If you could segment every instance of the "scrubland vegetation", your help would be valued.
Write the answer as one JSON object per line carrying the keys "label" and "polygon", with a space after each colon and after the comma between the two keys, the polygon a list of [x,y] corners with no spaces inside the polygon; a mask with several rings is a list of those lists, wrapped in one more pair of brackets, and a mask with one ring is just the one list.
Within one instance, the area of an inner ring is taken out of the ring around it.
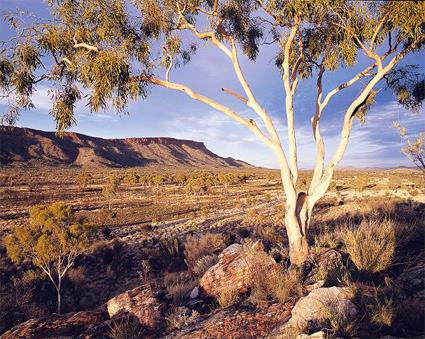
{"label": "scrubland vegetation", "polygon": [[[4,332],[18,323],[57,312],[57,273],[61,278],[61,313],[95,309],[119,293],[144,284],[159,293],[165,304],[164,325],[149,335],[155,337],[170,335],[186,328],[199,326],[210,317],[242,315],[220,325],[233,337],[245,337],[235,327],[243,328],[241,320],[250,324],[246,337],[264,337],[271,334],[300,298],[307,295],[318,283],[322,287],[346,287],[352,294],[352,300],[359,310],[356,320],[348,322],[329,310],[326,332],[330,337],[337,336],[419,335],[424,333],[423,290],[423,269],[425,226],[425,194],[423,176],[414,170],[338,172],[332,189],[316,208],[310,231],[310,256],[303,268],[290,267],[287,237],[283,229],[284,210],[278,172],[267,170],[163,170],[147,169],[82,171],[75,169],[45,170],[9,169],[2,172],[0,230],[2,236],[0,275],[0,331]],[[206,272],[219,261],[223,250],[233,244],[240,244],[247,250],[260,239],[266,251],[256,255],[249,267],[254,277],[246,291],[241,293],[230,284],[215,297],[206,296],[198,290],[199,295],[191,297]],[[112,338],[134,338],[147,336],[146,331],[130,318],[122,318],[111,323],[104,333]],[[64,273],[54,271],[58,250],[62,255],[73,252]],[[210,337],[221,337],[218,327],[211,319],[208,329]],[[281,315],[267,318],[264,314],[278,308]],[[46,267],[55,272],[50,279],[46,271]],[[267,266],[271,257],[277,266]],[[312,173],[304,172],[300,174],[307,179]],[[289,338],[295,334],[287,331]]]}

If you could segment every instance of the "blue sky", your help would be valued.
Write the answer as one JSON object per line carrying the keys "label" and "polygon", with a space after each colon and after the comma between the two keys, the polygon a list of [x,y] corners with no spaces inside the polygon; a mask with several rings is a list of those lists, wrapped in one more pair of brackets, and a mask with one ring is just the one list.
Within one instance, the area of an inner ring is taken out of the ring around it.
{"label": "blue sky", "polygon": [[[83,102],[77,106],[76,115],[78,122],[71,130],[79,133],[108,138],[163,136],[196,140],[204,142],[209,149],[222,156],[230,156],[249,162],[258,166],[277,167],[277,163],[272,152],[257,139],[253,134],[223,114],[182,94],[165,89],[153,87],[146,100],[131,103],[128,109],[129,115],[118,116],[113,110],[91,114]],[[425,130],[425,109],[416,114],[406,111],[396,103],[390,91],[382,89],[368,114],[366,124],[355,123],[348,148],[342,166],[367,167],[371,166],[388,167],[406,165],[412,165],[400,151],[401,141],[392,125],[393,120],[400,120],[412,135]],[[256,117],[243,104],[221,92],[223,86],[243,93],[226,57],[209,44],[205,43],[198,46],[198,50],[191,63],[182,68],[171,71],[171,80],[186,84],[199,92],[230,106],[246,117]],[[258,100],[271,114],[280,132],[282,141],[286,145],[286,129],[283,85],[273,59],[275,51],[268,46],[261,53],[255,64],[242,57],[242,66]],[[300,81],[294,105],[299,149],[299,165],[303,168],[311,168],[314,162],[315,148],[309,121],[314,110],[315,80]],[[359,91],[361,84],[341,92],[334,97],[323,114],[321,125],[325,140],[327,156],[331,155],[339,139],[344,110]],[[16,125],[45,130],[55,130],[55,124],[52,118],[48,115],[51,105],[46,87],[40,87],[33,99],[36,109],[24,112]],[[353,69],[342,69],[336,72],[324,74],[324,93],[346,80],[369,64],[369,60],[362,55]],[[39,16],[47,18],[48,14],[44,0],[0,0],[0,10],[27,9]],[[423,72],[425,68],[425,53],[422,51],[406,58],[404,62],[418,64]],[[6,23],[0,22],[0,40],[10,39],[10,34]],[[0,102],[0,111],[5,110],[5,105]]]}

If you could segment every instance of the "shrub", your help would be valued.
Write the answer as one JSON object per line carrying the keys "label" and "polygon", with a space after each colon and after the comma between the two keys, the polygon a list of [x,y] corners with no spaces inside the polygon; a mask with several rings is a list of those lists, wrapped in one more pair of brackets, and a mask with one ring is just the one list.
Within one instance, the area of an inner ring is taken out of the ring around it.
{"label": "shrub", "polygon": [[125,182],[130,185],[137,185],[135,184],[139,183],[140,176],[134,172],[129,172],[125,177]]}
{"label": "shrub", "polygon": [[183,173],[177,173],[174,178],[175,183],[181,186],[185,184],[185,183],[188,179],[186,175]]}
{"label": "shrub", "polygon": [[219,234],[207,233],[201,236],[187,236],[185,243],[185,249],[184,254],[186,259],[186,263],[189,268],[193,271],[194,268],[198,260],[208,255],[214,254],[216,252],[223,249],[226,245],[224,236]]}
{"label": "shrub", "polygon": [[195,178],[191,177],[185,183],[185,189],[186,193],[190,194],[199,195],[206,194],[211,184],[209,181],[204,178],[200,177]]}
{"label": "shrub", "polygon": [[396,245],[395,232],[395,224],[390,220],[384,220],[382,221],[370,219],[371,220],[363,220],[358,229],[349,229],[343,234],[343,238],[347,251],[356,267],[360,270],[366,271],[374,273],[384,271],[390,267],[392,263]]}
{"label": "shrub", "polygon": [[126,318],[116,321],[114,321],[110,327],[109,337],[113,339],[138,339],[142,337],[142,329],[137,319],[131,318]]}
{"label": "shrub", "polygon": [[168,324],[168,329],[180,329],[188,326],[196,322],[199,318],[199,313],[195,310],[190,311],[187,307],[172,307],[166,318],[165,318]]}
{"label": "shrub", "polygon": [[164,176],[160,175],[156,175],[151,178],[152,185],[153,184],[158,188],[164,184],[165,184],[166,180],[166,178]]}

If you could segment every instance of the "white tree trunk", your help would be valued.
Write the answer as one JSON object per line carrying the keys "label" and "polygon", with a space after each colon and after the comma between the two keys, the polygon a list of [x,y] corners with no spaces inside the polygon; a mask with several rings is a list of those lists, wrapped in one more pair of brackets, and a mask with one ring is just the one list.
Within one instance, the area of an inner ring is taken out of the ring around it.
{"label": "white tree trunk", "polygon": [[295,200],[291,201],[287,200],[285,219],[285,225],[289,242],[289,255],[291,264],[299,266],[303,264],[307,258],[309,251],[307,237],[311,214],[313,206],[312,206],[308,197],[305,192],[300,192]]}

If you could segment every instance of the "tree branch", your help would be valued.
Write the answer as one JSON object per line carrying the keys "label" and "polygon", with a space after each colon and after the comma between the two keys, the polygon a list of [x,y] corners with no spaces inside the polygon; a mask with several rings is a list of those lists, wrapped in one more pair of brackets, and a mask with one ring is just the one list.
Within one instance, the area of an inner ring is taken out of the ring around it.
{"label": "tree branch", "polygon": [[[273,123],[269,115],[258,103],[247,81],[244,76],[239,62],[237,50],[235,42],[232,37],[227,37],[231,44],[231,50],[225,46],[222,42],[217,39],[214,31],[201,33],[197,31],[196,27],[188,22],[177,4],[179,11],[179,20],[181,20],[185,23],[179,27],[185,29],[190,29],[198,38],[202,39],[209,38],[213,44],[220,49],[229,57],[231,61],[238,79],[247,97],[247,106],[253,109],[265,124],[266,128],[269,133],[272,140],[268,139],[273,144],[271,148],[277,155],[283,171],[285,173],[283,176],[283,184],[286,195],[293,195],[295,191],[295,186],[297,171],[295,171],[295,181],[293,173],[291,179],[291,172],[287,160],[280,142],[280,139]],[[296,149],[295,151],[295,159],[296,157]]]}
{"label": "tree branch", "polygon": [[235,97],[244,103],[247,104],[248,100],[249,99],[247,99],[238,93],[230,89],[224,88],[222,88],[222,91],[226,93]]}
{"label": "tree branch", "polygon": [[283,79],[286,96],[285,102],[288,132],[289,153],[290,165],[290,169],[292,177],[292,182],[295,187],[298,175],[297,152],[297,148],[295,130],[294,116],[293,103],[293,97],[295,88],[292,87],[290,79],[290,71],[289,62],[291,46],[294,40],[299,27],[299,19],[296,17],[294,26],[291,28],[291,32],[285,44],[284,49],[284,59],[282,64],[283,70]]}
{"label": "tree branch", "polygon": [[321,99],[322,97],[322,79],[325,69],[322,63],[320,69],[318,75],[316,87],[317,89],[316,104],[316,110],[314,115],[311,120],[314,138],[316,143],[316,154],[315,167],[312,179],[310,184],[309,191],[309,196],[313,192],[316,186],[320,181],[323,174],[324,163],[325,157],[325,148],[323,139],[321,134],[319,125],[322,111]]}
{"label": "tree branch", "polygon": [[342,131],[341,132],[341,139],[333,156],[326,168],[319,184],[314,192],[315,198],[319,198],[324,195],[328,187],[336,166],[342,158],[347,147],[352,126],[356,110],[362,105],[376,84],[409,52],[415,48],[420,43],[425,39],[423,37],[410,45],[393,57],[389,63],[375,74],[375,75],[358,96],[351,104],[345,113]]}
{"label": "tree branch", "polygon": [[326,107],[332,97],[340,91],[352,85],[358,81],[360,79],[368,75],[368,73],[376,66],[376,62],[375,64],[371,65],[363,70],[363,71],[359,73],[354,77],[348,81],[345,82],[341,84],[332,90],[328,93],[323,101],[320,105],[322,110]]}
{"label": "tree branch", "polygon": [[84,43],[77,43],[72,47],[77,48],[85,48],[85,49],[97,52],[99,52],[99,51],[98,47],[89,45],[90,44]]}
{"label": "tree branch", "polygon": [[202,95],[194,91],[187,86],[180,84],[163,80],[154,77],[150,77],[142,76],[141,79],[149,82],[156,85],[175,90],[182,92],[196,100],[204,103],[215,109],[224,113],[231,118],[244,126],[250,130],[264,143],[272,149],[275,147],[272,141],[264,135],[257,125],[253,119],[247,119],[242,117],[228,107],[223,105],[212,99]]}

